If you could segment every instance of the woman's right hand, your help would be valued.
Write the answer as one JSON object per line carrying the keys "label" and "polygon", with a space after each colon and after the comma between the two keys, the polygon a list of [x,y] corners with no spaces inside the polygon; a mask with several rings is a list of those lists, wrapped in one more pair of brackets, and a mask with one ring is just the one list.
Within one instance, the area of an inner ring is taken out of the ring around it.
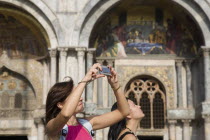
{"label": "woman's right hand", "polygon": [[98,73],[99,70],[102,70],[101,64],[99,63],[95,63],[89,70],[86,74],[82,81],[87,81],[87,82],[101,77],[105,77],[105,75],[101,74]]}

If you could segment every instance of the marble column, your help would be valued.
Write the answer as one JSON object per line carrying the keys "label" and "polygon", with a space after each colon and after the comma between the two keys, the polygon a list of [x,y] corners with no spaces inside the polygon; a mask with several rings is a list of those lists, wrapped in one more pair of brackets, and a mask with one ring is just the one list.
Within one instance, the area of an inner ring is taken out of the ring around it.
{"label": "marble column", "polygon": [[176,125],[177,121],[175,120],[170,120],[168,121],[169,125],[169,140],[176,140]]}
{"label": "marble column", "polygon": [[49,74],[49,64],[47,60],[44,60],[43,63],[44,70],[43,83],[43,100],[42,100],[44,105],[45,103],[46,105],[46,99],[49,88],[49,84],[48,86],[49,80],[48,82],[49,78],[48,80]]}
{"label": "marble column", "polygon": [[[90,71],[89,70],[93,64],[93,53],[94,53],[96,49],[95,48],[91,48],[87,50],[87,67],[86,71]],[[93,82],[92,82],[88,84],[86,90],[87,88],[86,93],[87,102],[93,102]]]}
{"label": "marble column", "polygon": [[35,118],[35,121],[34,119],[36,126],[37,124],[37,140],[44,140],[44,134],[45,136],[44,131],[44,126],[43,119],[41,118]]}
{"label": "marble column", "polygon": [[205,86],[204,84],[205,92],[205,100],[206,102],[210,102],[210,55],[209,57],[210,53],[209,55],[210,49],[210,47],[202,47],[204,60],[204,82]]}
{"label": "marble column", "polygon": [[59,80],[60,82],[64,81],[64,79],[66,75],[66,64],[67,54],[68,48],[58,48],[58,49],[60,52],[60,58],[59,73]]}
{"label": "marble column", "polygon": [[56,72],[57,62],[57,50],[55,49],[51,49],[49,50],[51,62],[50,63],[50,78],[51,76],[50,81],[50,85],[52,86],[56,83],[57,77],[57,72],[56,74],[57,70]]}
{"label": "marble column", "polygon": [[182,89],[182,62],[184,61],[180,60],[176,60],[176,65],[177,69],[176,67],[177,75],[177,99],[178,107],[181,108],[183,107],[183,97],[182,92],[183,94]]}
{"label": "marble column", "polygon": [[183,140],[191,140],[190,129],[190,120],[182,120],[183,124]]}
{"label": "marble column", "polygon": [[184,60],[186,71],[186,80],[187,84],[186,82],[187,90],[187,107],[189,108],[193,108],[193,97],[191,88],[192,80],[191,66],[192,60],[186,60],[185,62]]}
{"label": "marble column", "polygon": [[[97,106],[99,107],[103,107],[103,101],[104,103],[103,94],[103,85],[104,87],[103,83],[103,79],[102,78],[98,78],[97,81]],[[97,60],[97,63],[103,64],[104,59],[99,59],[101,60]]]}
{"label": "marble column", "polygon": [[[86,48],[84,47],[80,47],[76,48],[77,53],[78,65],[78,81],[80,81],[84,78],[85,74],[85,62],[84,57],[85,59],[85,54]],[[85,93],[84,95],[85,91],[82,96],[85,101]]]}

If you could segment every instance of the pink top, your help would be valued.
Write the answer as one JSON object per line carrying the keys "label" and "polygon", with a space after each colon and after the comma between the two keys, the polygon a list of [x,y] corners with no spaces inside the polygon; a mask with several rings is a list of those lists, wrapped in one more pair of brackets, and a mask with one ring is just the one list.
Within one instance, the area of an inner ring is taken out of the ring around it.
{"label": "pink top", "polygon": [[66,139],[67,140],[92,140],[92,138],[88,131],[80,124],[76,126],[68,126],[68,133]]}

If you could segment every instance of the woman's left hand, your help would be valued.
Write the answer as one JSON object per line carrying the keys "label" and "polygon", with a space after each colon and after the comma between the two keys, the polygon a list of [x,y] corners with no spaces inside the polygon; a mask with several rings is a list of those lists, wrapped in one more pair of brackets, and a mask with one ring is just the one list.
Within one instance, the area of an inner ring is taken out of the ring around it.
{"label": "woman's left hand", "polygon": [[118,78],[117,74],[113,67],[109,66],[107,67],[109,67],[111,72],[111,76],[107,76],[108,81],[112,88],[115,89],[119,87]]}

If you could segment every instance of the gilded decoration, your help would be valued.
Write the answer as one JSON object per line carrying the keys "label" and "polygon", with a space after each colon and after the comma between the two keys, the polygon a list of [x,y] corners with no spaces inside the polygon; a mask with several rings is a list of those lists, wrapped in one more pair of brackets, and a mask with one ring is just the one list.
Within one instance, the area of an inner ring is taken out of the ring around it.
{"label": "gilded decoration", "polygon": [[17,86],[16,82],[13,80],[11,81],[9,81],[8,86],[9,89],[15,89]]}
{"label": "gilded decoration", "polygon": [[174,15],[172,9],[165,7],[158,8],[154,6],[141,5],[135,6],[135,4],[131,6],[127,5],[119,5],[119,7],[116,7],[109,11],[108,14],[99,20],[94,29],[90,41],[90,46],[96,48],[96,57],[127,57],[132,54],[133,55],[163,54],[167,55],[191,57],[198,55],[198,50],[200,45],[202,41],[202,38],[198,36],[200,31],[196,26],[192,18],[184,12],[178,17]]}
{"label": "gilded decoration", "polygon": [[8,72],[4,71],[0,76],[0,77],[5,79],[9,78],[9,76]]}
{"label": "gilded decoration", "polygon": [[159,67],[153,66],[141,66],[143,67],[137,66],[139,67],[131,66],[117,66],[117,70],[120,76],[119,77],[120,81],[126,81],[123,83],[122,84],[125,89],[125,85],[133,78],[137,76],[143,75],[147,75],[152,76],[156,78],[161,81],[164,86],[165,90],[166,88],[166,92],[167,102],[168,108],[173,108],[175,107],[174,102],[174,79],[173,74],[174,76],[174,71],[173,66],[163,66]]}

